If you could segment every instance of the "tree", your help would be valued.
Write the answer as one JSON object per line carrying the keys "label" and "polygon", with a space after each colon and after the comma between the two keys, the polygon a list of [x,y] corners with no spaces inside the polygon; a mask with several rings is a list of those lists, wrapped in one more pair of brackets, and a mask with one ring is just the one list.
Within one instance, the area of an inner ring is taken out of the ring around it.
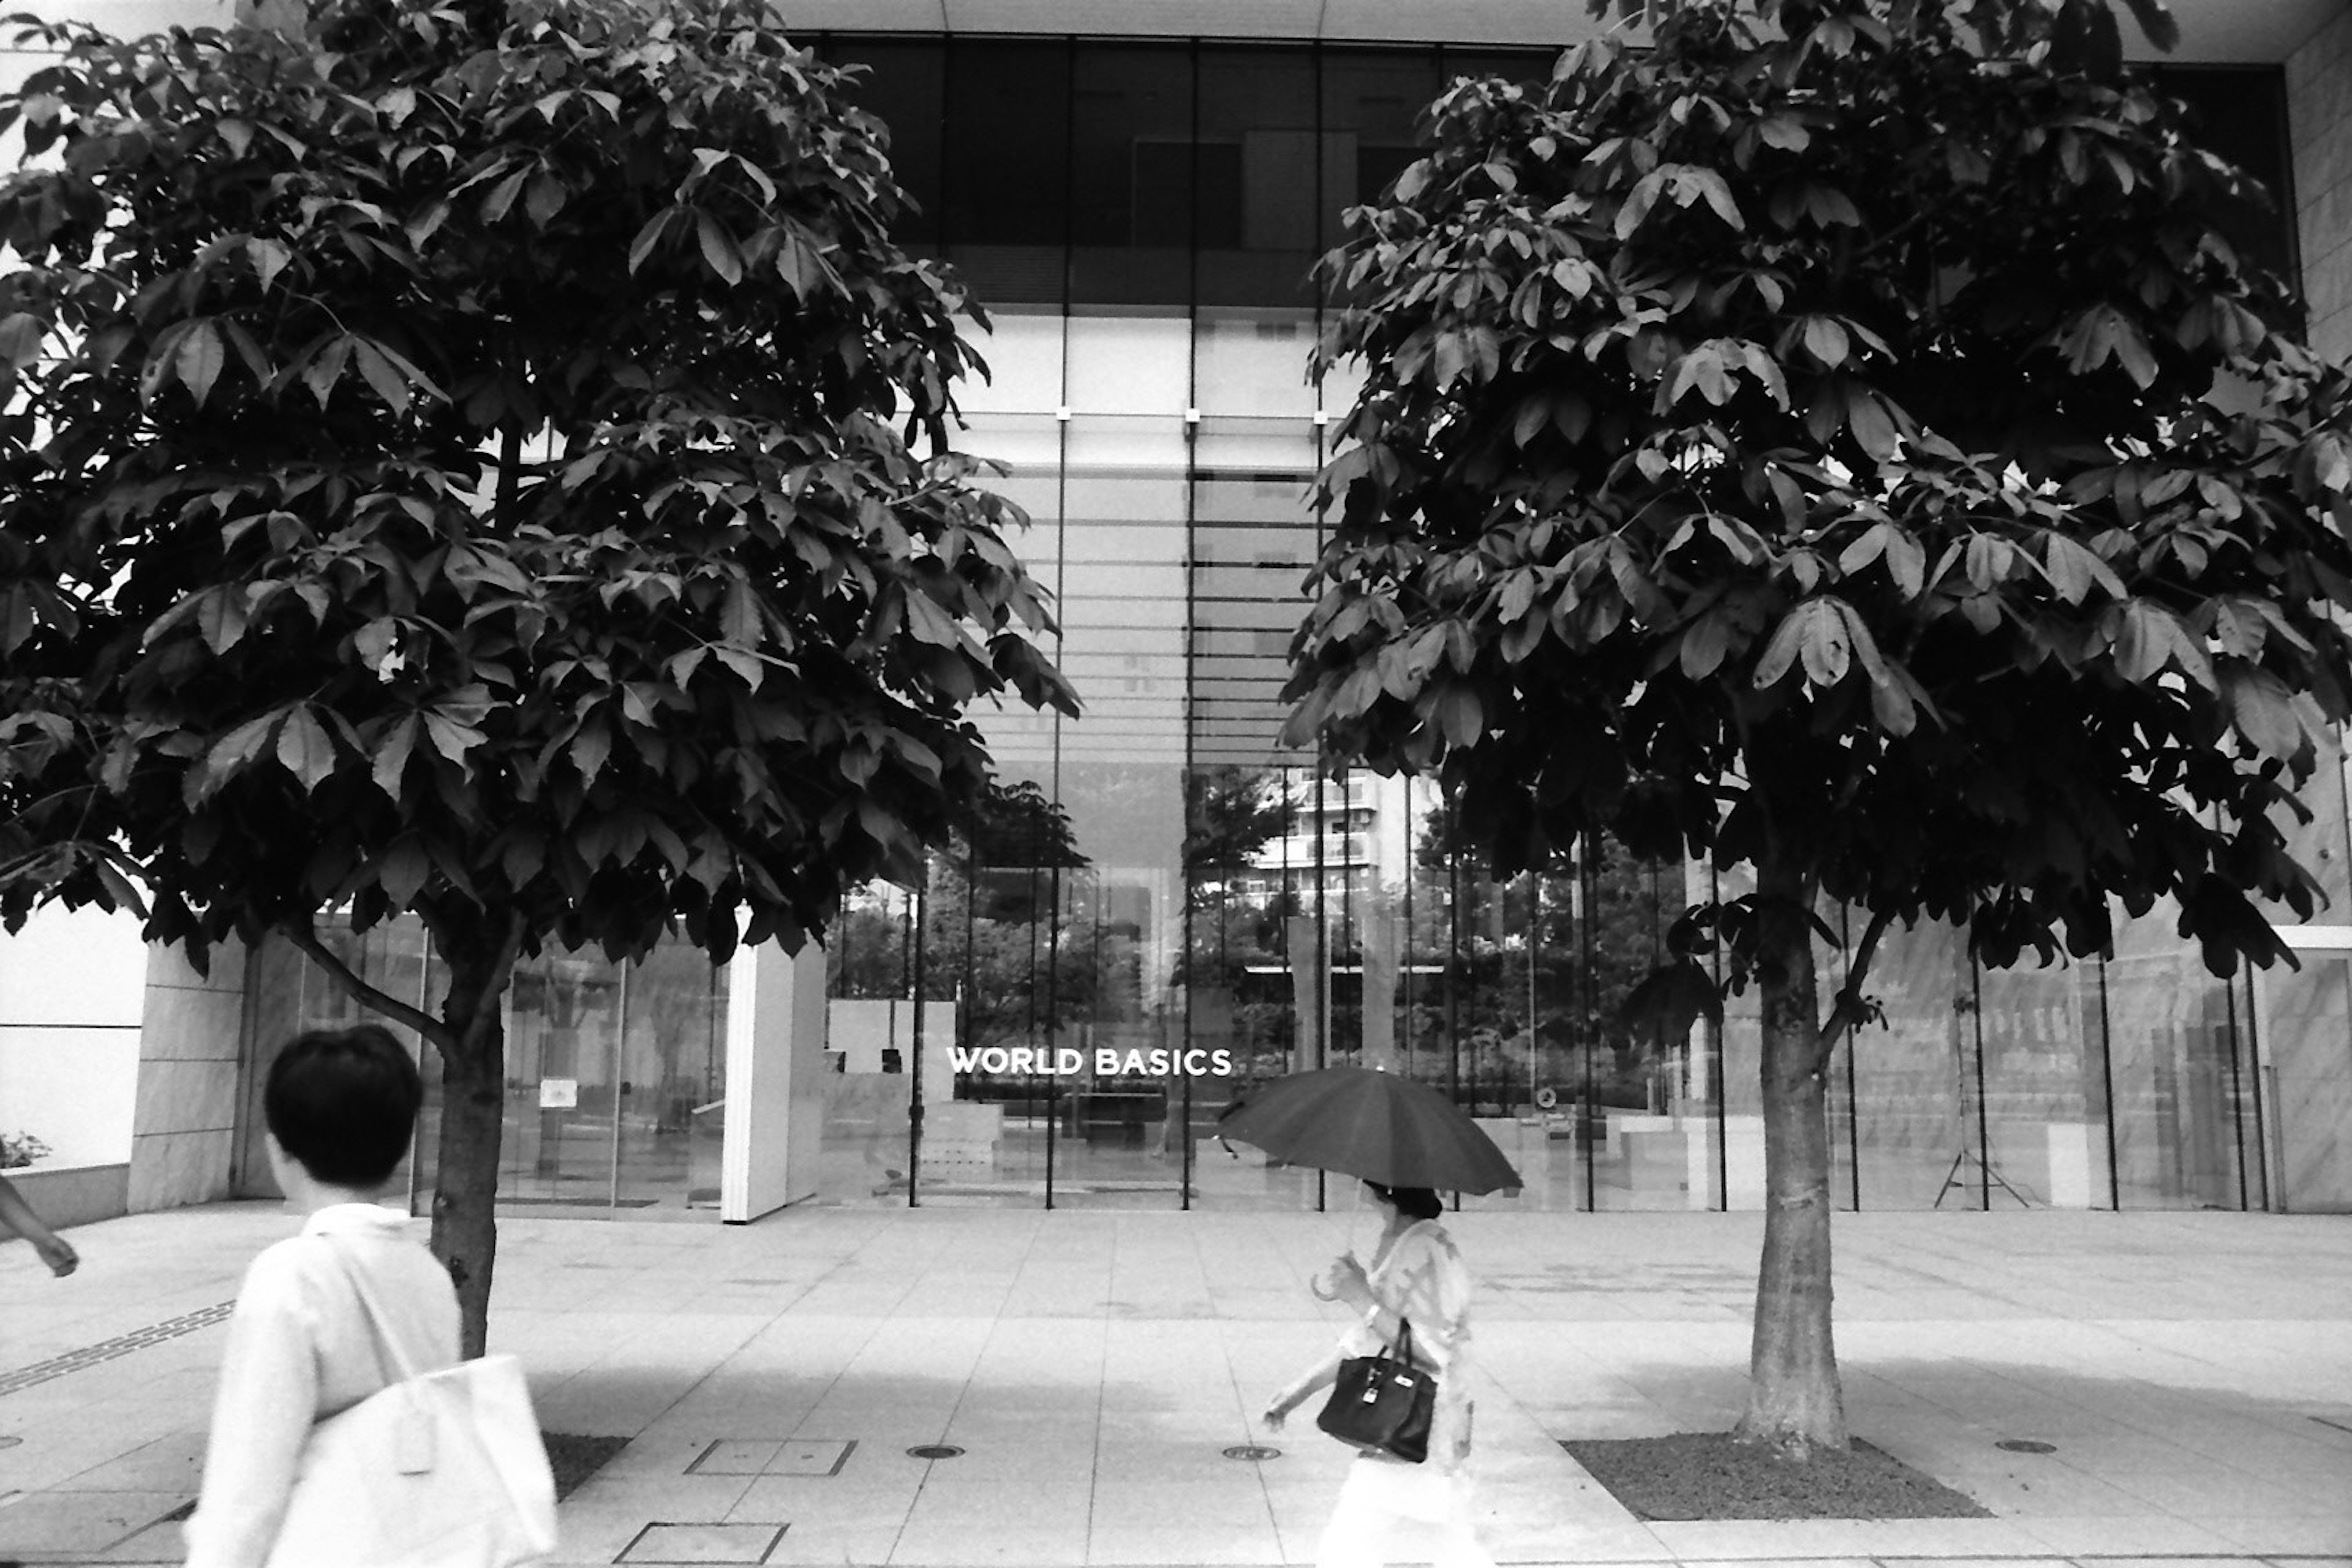
{"label": "tree", "polygon": [[57,53],[0,106],[39,163],[0,187],[0,232],[16,260],[0,284],[0,348],[9,396],[0,432],[0,859],[9,925],[40,901],[141,908],[149,938],[191,948],[281,933],[336,972],[314,921],[340,906],[358,929],[413,910],[450,971],[437,1016],[347,981],[435,1044],[446,1089],[432,1238],[458,1284],[470,1350],[484,1341],[504,1082],[499,1004],[517,959],[551,942],[635,956],[676,930],[722,962],[740,942],[799,945],[864,879],[910,875],[989,773],[966,703],[1002,689],[1071,710],[1070,690],[1025,635],[1050,623],[1004,536],[1018,518],[947,445],[953,380],[978,363],[954,333],[959,286],[887,237],[902,205],[878,123],[844,102],[844,73],[793,46],[759,0],[541,0],[460,12],[387,0],[325,0],[298,36],[199,30],[120,43],[83,26],[26,23],[22,41]]}
{"label": "tree", "polygon": [[1236,877],[1255,868],[1263,847],[1285,834],[1291,811],[1278,773],[1231,763],[1191,768],[1183,776],[1186,831],[1182,846],[1182,868],[1193,881],[1214,881],[1222,887]]}
{"label": "tree", "polygon": [[[1607,830],[1643,858],[1690,855],[1752,871],[1754,891],[1685,915],[1663,989],[1688,1008],[1719,1005],[1698,956],[1720,944],[1732,983],[1759,988],[1769,1189],[1748,1403],[1738,1431],[1796,1456],[1848,1440],[1833,1354],[1823,1069],[1867,1013],[1870,959],[1891,922],[1953,921],[1988,965],[2102,951],[2116,903],[2137,914],[2168,898],[2216,973],[2287,956],[2256,900],[2309,912],[2316,888],[2279,828],[2352,684],[2341,611],[2352,605],[2352,396],[2346,374],[2292,341],[2293,301],[2242,263],[2207,215],[2241,177],[2192,145],[2181,110],[2123,70],[2084,5],[1935,6],[1903,0],[1690,0],[1663,16],[1645,55],[1595,42],[1565,55],[1547,85],[1460,81],[1429,110],[1431,145],[1326,262],[1342,301],[1320,354],[1362,359],[1370,377],[1320,482],[1339,517],[1296,652],[1288,738],[1360,766],[1438,772],[1498,873],[1543,861],[1576,834]],[[1848,979],[1823,1016],[1812,948],[1825,900],[1856,911]]]}

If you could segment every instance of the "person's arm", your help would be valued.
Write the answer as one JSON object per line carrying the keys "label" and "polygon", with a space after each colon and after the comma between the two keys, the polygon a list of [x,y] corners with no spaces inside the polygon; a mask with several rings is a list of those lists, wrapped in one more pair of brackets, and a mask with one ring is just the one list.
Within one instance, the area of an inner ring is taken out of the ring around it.
{"label": "person's arm", "polygon": [[60,1277],[72,1273],[79,1263],[77,1251],[38,1217],[11,1181],[0,1176],[0,1223],[27,1240],[54,1275]]}
{"label": "person's arm", "polygon": [[1262,1424],[1270,1431],[1279,1431],[1289,1413],[1321,1389],[1329,1386],[1336,1378],[1342,1357],[1340,1350],[1335,1347],[1292,1383],[1277,1393],[1269,1402],[1261,1417]]}
{"label": "person's arm", "polygon": [[1360,1314],[1364,1329],[1382,1344],[1393,1346],[1402,1323],[1412,1320],[1416,1345],[1439,1344],[1441,1357],[1449,1355],[1467,1314],[1468,1276],[1449,1240],[1441,1241],[1423,1234],[1413,1234],[1398,1242],[1399,1251],[1383,1270],[1382,1279],[1391,1287],[1385,1295],[1372,1284],[1353,1258],[1343,1258],[1332,1272],[1328,1295]]}
{"label": "person's arm", "polygon": [[185,1568],[260,1568],[268,1556],[288,1507],[299,1458],[317,1414],[318,1382],[313,1328],[305,1317],[298,1282],[278,1255],[266,1254],[249,1273],[232,1316],[214,1405],[199,1504],[184,1529],[189,1551]]}

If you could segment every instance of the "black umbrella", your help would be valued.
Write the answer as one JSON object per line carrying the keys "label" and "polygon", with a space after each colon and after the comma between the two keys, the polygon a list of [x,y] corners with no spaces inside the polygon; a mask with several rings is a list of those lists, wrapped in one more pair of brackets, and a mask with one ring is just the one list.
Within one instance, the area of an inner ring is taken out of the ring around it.
{"label": "black umbrella", "polygon": [[1220,1135],[1253,1144],[1277,1160],[1349,1174],[1386,1184],[1479,1194],[1522,1187],[1523,1181],[1490,1137],[1449,1100],[1426,1085],[1393,1073],[1339,1066],[1289,1075],[1264,1085],[1219,1116]]}

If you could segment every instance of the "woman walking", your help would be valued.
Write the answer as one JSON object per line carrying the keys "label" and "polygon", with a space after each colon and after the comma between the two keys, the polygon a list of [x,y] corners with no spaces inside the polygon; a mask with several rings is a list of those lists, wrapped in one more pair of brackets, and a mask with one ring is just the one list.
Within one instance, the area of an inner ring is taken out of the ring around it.
{"label": "woman walking", "polygon": [[1262,1418],[1268,1429],[1278,1430],[1290,1412],[1333,1381],[1344,1357],[1371,1355],[1395,1344],[1409,1324],[1412,1361],[1437,1379],[1427,1458],[1417,1465],[1381,1453],[1362,1453],[1351,1465],[1318,1551],[1317,1568],[1379,1568],[1415,1529],[1428,1533],[1429,1550],[1405,1559],[1427,1558],[1439,1568],[1492,1568],[1493,1560],[1477,1540],[1472,1523],[1469,1473],[1473,1407],[1468,1393],[1471,1278],[1449,1234],[1437,1221],[1443,1206],[1429,1188],[1389,1187],[1368,1180],[1363,1188],[1385,1220],[1369,1270],[1350,1253],[1339,1258],[1311,1287],[1319,1299],[1340,1301],[1360,1317],[1334,1348],[1270,1401]]}

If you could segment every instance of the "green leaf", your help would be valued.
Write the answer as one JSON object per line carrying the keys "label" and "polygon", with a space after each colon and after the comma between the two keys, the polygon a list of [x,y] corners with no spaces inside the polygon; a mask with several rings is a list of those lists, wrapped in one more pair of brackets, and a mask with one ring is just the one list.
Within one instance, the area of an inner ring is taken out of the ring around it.
{"label": "green leaf", "polygon": [[1432,714],[1438,729],[1451,746],[1466,747],[1475,742],[1484,733],[1486,721],[1483,707],[1475,690],[1464,683],[1454,682],[1447,685],[1436,697]]}
{"label": "green leaf", "polygon": [[480,212],[481,221],[487,224],[497,224],[504,218],[532,173],[530,167],[527,165],[514,170],[494,186],[483,201]]}
{"label": "green leaf", "polygon": [[339,336],[328,342],[303,370],[300,379],[314,396],[322,411],[327,406],[335,384],[339,381],[351,356],[353,340],[347,336]]}
{"label": "green leaf", "polygon": [[402,799],[402,787],[407,765],[421,727],[417,715],[411,713],[404,716],[388,728],[372,757],[372,775],[379,790],[396,804]]}
{"label": "green leaf", "polygon": [[0,319],[0,362],[14,369],[21,370],[32,364],[38,359],[47,331],[47,322],[41,318],[26,312],[16,312]]}
{"label": "green leaf", "polygon": [[2160,605],[2145,599],[2132,599],[2123,605],[2120,630],[2114,644],[2117,672],[2135,684],[2146,684],[2169,667],[2207,690],[2214,689],[2215,678],[2208,655],[2176,616]]}
{"label": "green leaf", "polygon": [[632,275],[635,274],[667,231],[673,219],[678,216],[680,209],[672,207],[658,212],[643,225],[631,243],[628,252],[627,268]]}
{"label": "green leaf", "polygon": [[2069,605],[2081,605],[2094,586],[2101,589],[2115,598],[2123,598],[2126,591],[2123,583],[2101,558],[2074,540],[2053,531],[2044,536],[2043,571],[2061,601]]}
{"label": "green leaf", "polygon": [[1857,443],[1874,458],[1881,462],[1891,461],[1900,452],[1898,429],[1886,404],[1876,395],[1858,385],[1852,390],[1847,402],[1848,425]]}
{"label": "green leaf", "polygon": [[404,835],[372,862],[371,871],[394,909],[406,910],[431,877],[432,864],[429,855],[414,835]]}
{"label": "green leaf", "polygon": [[697,232],[705,264],[730,285],[740,283],[743,275],[741,255],[735,243],[709,212],[698,212],[697,216]]}
{"label": "green leaf", "polygon": [[2305,757],[2312,750],[2319,726],[2282,680],[2264,668],[2234,662],[2221,673],[2221,689],[2232,724],[2261,754],[2291,762]]}
{"label": "green leaf", "polygon": [[1820,314],[1809,314],[1801,319],[1802,342],[1806,350],[1822,368],[1833,370],[1844,363],[1851,352],[1851,341],[1843,326],[1834,318]]}
{"label": "green leaf", "polygon": [[593,721],[584,725],[574,737],[569,748],[569,755],[583,784],[593,784],[603,770],[613,750],[613,736],[604,723]]}
{"label": "green leaf", "polygon": [[186,802],[192,807],[213,796],[225,784],[257,760],[283,715],[281,711],[275,710],[232,728],[206,750],[198,767],[191,772]]}
{"label": "green leaf", "polygon": [[405,414],[412,400],[407,384],[374,342],[365,339],[352,339],[354,359],[362,376],[368,384],[395,414]]}
{"label": "green leaf", "polygon": [[1728,650],[1730,626],[1728,617],[1719,609],[1700,616],[1683,632],[1676,655],[1679,667],[1685,679],[1699,680],[1709,677],[1720,667]]}
{"label": "green leaf", "polygon": [[291,710],[278,734],[276,759],[308,789],[314,789],[333,773],[335,767],[335,748],[327,731],[306,704]]}

